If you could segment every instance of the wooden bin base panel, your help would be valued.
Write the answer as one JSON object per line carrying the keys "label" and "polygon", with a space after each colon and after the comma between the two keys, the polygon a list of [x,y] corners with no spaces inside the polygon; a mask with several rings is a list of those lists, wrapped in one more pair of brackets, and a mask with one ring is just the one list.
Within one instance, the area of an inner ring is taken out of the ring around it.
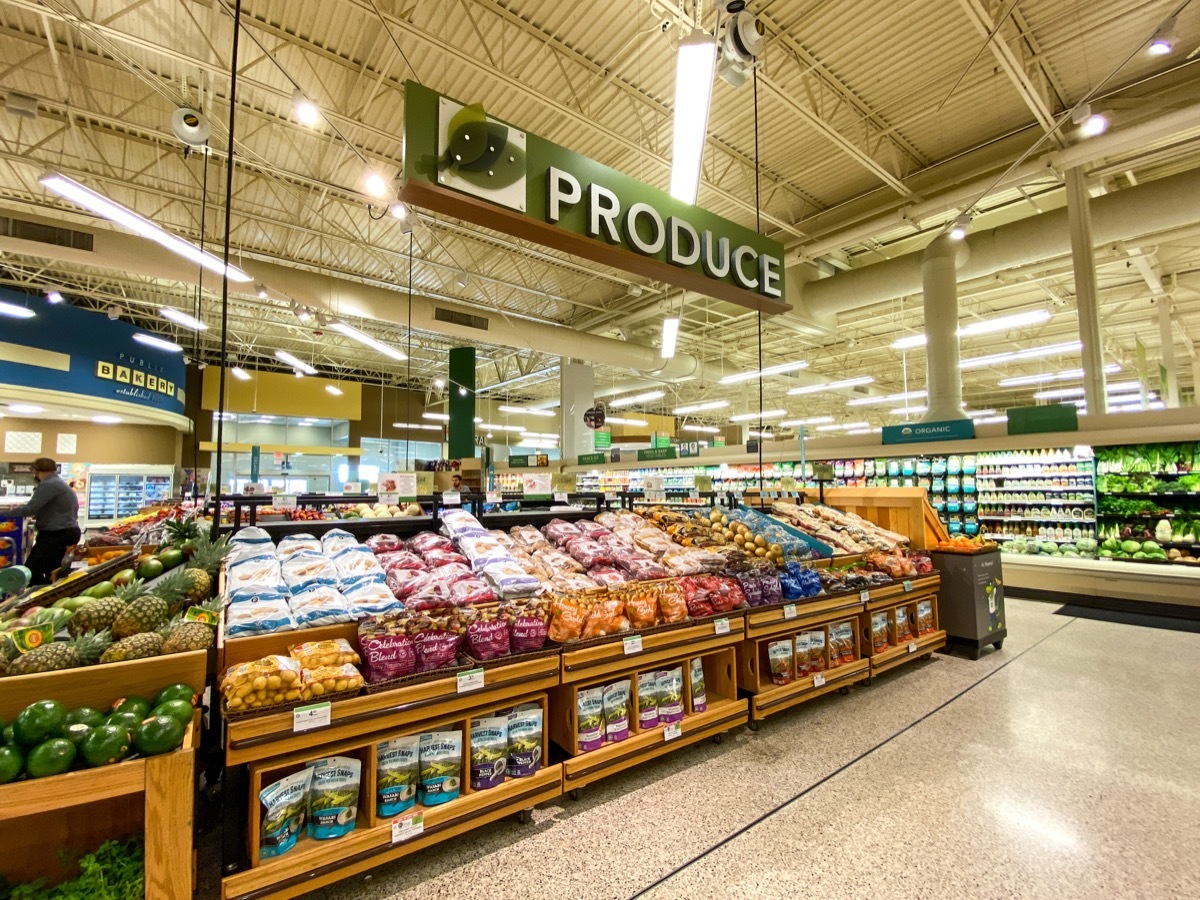
{"label": "wooden bin base panel", "polygon": [[427,808],[413,807],[424,812],[424,829],[422,833],[404,842],[392,844],[392,819],[381,820],[375,827],[360,828],[340,838],[323,841],[303,841],[288,853],[226,878],[222,882],[222,900],[238,900],[251,897],[257,900],[281,900],[298,896],[424,849],[454,836],[560,796],[562,789],[562,766],[554,763],[526,778],[513,778],[493,788],[465,795],[442,805]]}
{"label": "wooden bin base panel", "polygon": [[866,658],[862,658],[822,673],[825,682],[819,687],[815,685],[815,675],[804,676],[786,685],[775,685],[761,690],[750,697],[750,716],[756,721],[855,683],[866,681],[870,676],[870,661]]}
{"label": "wooden bin base panel", "polygon": [[870,657],[870,674],[873,676],[919,658],[945,646],[946,642],[946,631],[939,630],[919,637],[919,638],[881,652]]}
{"label": "wooden bin base panel", "polygon": [[719,699],[710,701],[705,712],[686,716],[681,724],[682,732],[680,736],[669,741],[665,740],[665,727],[661,726],[631,735],[624,741],[607,744],[598,749],[567,759],[563,764],[563,784],[565,789],[578,788],[616,773],[630,766],[653,759],[683,747],[721,734],[748,722],[747,700]]}

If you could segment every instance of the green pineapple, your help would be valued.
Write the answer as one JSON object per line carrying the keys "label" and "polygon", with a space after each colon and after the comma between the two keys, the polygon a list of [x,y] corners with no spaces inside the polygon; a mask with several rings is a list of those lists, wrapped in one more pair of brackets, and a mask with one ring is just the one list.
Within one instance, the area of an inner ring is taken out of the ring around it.
{"label": "green pineapple", "polygon": [[[176,616],[165,630],[166,636],[162,649],[163,655],[198,650],[206,650],[215,644],[215,627],[199,622],[185,622],[182,616]],[[197,608],[216,613],[220,611],[221,601],[216,598],[201,604]]]}
{"label": "green pineapple", "polygon": [[20,656],[8,665],[8,675],[13,676],[65,670],[93,664],[97,662],[111,643],[111,635],[106,630],[98,633],[86,633],[67,641],[62,641],[45,644]]}
{"label": "green pineapple", "polygon": [[214,542],[207,534],[203,534],[194,541],[195,550],[186,565],[187,570],[197,569],[203,571],[212,579],[216,578],[222,562],[229,552],[228,538],[224,537]]}
{"label": "green pineapple", "polygon": [[155,632],[167,622],[170,612],[168,601],[153,594],[144,594],[129,603],[124,611],[115,619],[111,630],[114,638],[120,640],[148,632]]}
{"label": "green pineapple", "polygon": [[167,602],[169,614],[173,614],[179,611],[184,603],[184,598],[191,586],[191,580],[182,569],[176,569],[158,580],[149,592]]}
{"label": "green pineapple", "polygon": [[87,632],[95,632],[111,629],[114,621],[126,608],[126,601],[116,595],[92,600],[82,605],[67,623],[67,630],[72,637],[77,637]]}
{"label": "green pineapple", "polygon": [[100,658],[100,662],[104,664],[156,657],[163,654],[164,638],[163,634],[157,631],[150,631],[136,634],[117,641],[107,648]]}
{"label": "green pineapple", "polygon": [[203,568],[186,568],[182,573],[187,579],[189,583],[184,602],[186,606],[193,606],[201,604],[212,596],[213,580]]}
{"label": "green pineapple", "polygon": [[178,544],[184,541],[196,539],[200,534],[196,521],[192,518],[181,520],[169,520],[164,524],[171,543]]}

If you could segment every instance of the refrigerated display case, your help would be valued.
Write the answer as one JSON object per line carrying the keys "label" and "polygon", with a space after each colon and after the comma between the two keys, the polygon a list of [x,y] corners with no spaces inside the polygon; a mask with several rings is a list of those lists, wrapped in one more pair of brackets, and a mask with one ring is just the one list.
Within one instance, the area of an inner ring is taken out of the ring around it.
{"label": "refrigerated display case", "polygon": [[165,502],[173,496],[174,470],[172,466],[144,466],[135,471],[128,467],[92,466],[89,476],[86,507],[83,511],[88,521],[100,521],[120,519],[135,514],[144,507]]}

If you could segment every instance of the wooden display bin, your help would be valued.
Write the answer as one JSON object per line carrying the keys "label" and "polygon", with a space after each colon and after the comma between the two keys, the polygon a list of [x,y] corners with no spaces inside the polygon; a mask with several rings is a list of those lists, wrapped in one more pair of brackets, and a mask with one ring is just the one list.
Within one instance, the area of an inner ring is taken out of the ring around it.
{"label": "wooden display bin", "polygon": [[929,502],[924,488],[846,488],[826,488],[823,501],[829,506],[858,515],[886,529],[909,537],[910,546],[915,549],[935,548],[939,540],[948,540],[949,534]]}
{"label": "wooden display bin", "polygon": [[[937,593],[940,586],[940,577],[935,574],[918,578],[872,592],[860,617],[860,633],[866,653],[870,661],[870,675],[873,676],[918,658],[927,659],[938,649],[945,646],[947,639],[945,630],[941,628]],[[916,628],[918,604],[930,602],[933,619],[933,630],[924,634],[897,634],[897,610],[904,609],[909,622]],[[878,615],[887,615],[889,647],[875,652],[873,641],[873,618]]]}
{"label": "wooden display bin", "polygon": [[[719,742],[725,733],[747,722],[747,703],[737,695],[736,648],[744,636],[744,619],[740,611],[729,616],[642,636],[643,651],[626,655],[623,640],[573,650],[563,649],[563,685],[551,693],[550,737],[569,755],[562,765],[564,788],[577,800],[582,787],[632,766],[709,738]],[[600,748],[580,753],[578,741],[578,691],[613,683],[625,679],[630,679],[629,736],[621,741],[604,743]],[[637,674],[682,667],[684,684],[684,717],[677,729],[663,724],[644,729],[638,723]],[[701,658],[705,677],[706,709],[696,713],[689,672],[691,659]],[[728,623],[729,631],[715,623],[723,619]]]}
{"label": "wooden display bin", "polygon": [[[44,877],[54,884],[76,874],[59,863],[59,849],[74,857],[94,851],[107,840],[124,839],[144,831],[146,897],[179,900],[192,897],[195,874],[193,845],[194,759],[199,740],[200,715],[198,711],[185,735],[182,747],[171,753],[42,779],[18,781],[0,787],[0,844],[6,849],[0,873],[17,884]],[[174,683],[186,683],[202,691],[206,672],[206,653],[200,651],[129,662],[3,679],[0,695],[0,717],[9,722],[30,702],[54,698],[69,708],[88,705],[105,711],[115,698],[134,695],[152,698],[160,689]]]}
{"label": "wooden display bin", "polygon": [[[223,879],[223,898],[256,897],[285,898],[294,897],[412,853],[451,836],[513,813],[518,813],[561,794],[561,765],[547,763],[548,736],[543,727],[542,768],[528,777],[507,777],[503,783],[483,790],[472,790],[470,775],[470,722],[498,710],[477,708],[443,719],[429,719],[411,727],[380,731],[348,741],[315,744],[303,750],[272,757],[249,765],[250,797],[246,830],[251,868]],[[355,829],[342,837],[319,841],[302,834],[296,846],[279,856],[260,860],[261,805],[256,801],[260,789],[300,769],[309,761],[333,755],[357,757],[362,765]],[[457,731],[461,734],[462,760],[460,796],[446,803],[425,807],[419,803],[397,816],[377,815],[377,745],[384,740],[432,731]],[[410,819],[415,814],[423,818],[423,831],[408,838],[393,842],[393,821]],[[534,702],[542,708],[544,726],[548,719],[548,698],[544,692],[512,698],[499,709]]]}

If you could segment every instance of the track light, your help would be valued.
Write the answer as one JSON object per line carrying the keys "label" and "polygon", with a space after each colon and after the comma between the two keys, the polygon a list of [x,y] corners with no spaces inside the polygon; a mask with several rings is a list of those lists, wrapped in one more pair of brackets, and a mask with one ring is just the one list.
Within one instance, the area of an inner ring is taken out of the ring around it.
{"label": "track light", "polygon": [[50,304],[58,304],[63,303],[65,298],[63,296],[58,290],[52,290],[47,293],[47,299]]}
{"label": "track light", "polygon": [[460,288],[465,288],[467,284],[467,276],[465,272],[460,273],[456,279],[456,286]]}
{"label": "track light", "polygon": [[438,378],[433,381],[435,389],[440,390],[445,389],[445,383],[444,379]]}
{"label": "track light", "polygon": [[259,282],[254,285],[254,289],[258,298],[264,300],[268,298],[268,291],[264,283]]}
{"label": "track light", "polygon": [[1099,111],[1093,112],[1091,105],[1086,103],[1080,105],[1073,113],[1073,122],[1079,126],[1079,135],[1084,138],[1097,136],[1105,132],[1109,124],[1107,117]]}
{"label": "track light", "polygon": [[393,218],[401,220],[407,217],[407,209],[405,205],[401,203],[396,203],[391,206],[389,211]]}
{"label": "track light", "polygon": [[1176,16],[1169,16],[1160,26],[1152,37],[1147,47],[1147,54],[1153,56],[1169,55],[1174,48],[1177,39],[1175,34]]}
{"label": "track light", "polygon": [[953,240],[960,241],[965,239],[968,229],[972,221],[972,217],[968,214],[963,213],[956,217],[954,224],[949,233],[949,237]]}
{"label": "track light", "polygon": [[372,196],[378,198],[382,198],[388,194],[388,185],[386,180],[381,175],[376,172],[369,172],[366,177],[364,183],[365,190]]}
{"label": "track light", "polygon": [[319,122],[321,117],[319,108],[316,103],[306,97],[300,89],[296,88],[292,95],[294,110],[297,120],[309,127],[315,127]]}

